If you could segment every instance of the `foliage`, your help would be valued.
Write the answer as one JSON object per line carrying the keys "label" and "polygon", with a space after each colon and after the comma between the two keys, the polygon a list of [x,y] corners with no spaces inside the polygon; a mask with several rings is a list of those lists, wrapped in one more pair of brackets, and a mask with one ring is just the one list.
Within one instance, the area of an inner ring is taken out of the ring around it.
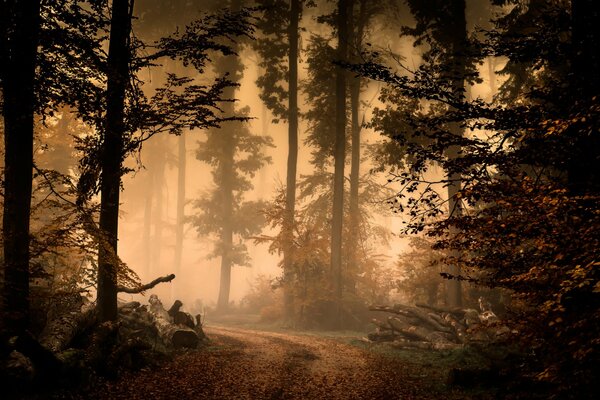
{"label": "foliage", "polygon": [[277,285],[275,281],[271,277],[261,274],[254,279],[249,292],[241,301],[240,306],[247,312],[260,314],[260,320],[263,322],[273,322],[281,318],[283,310],[281,289]]}
{"label": "foliage", "polygon": [[[194,202],[195,207],[199,212],[190,218],[200,235],[215,235],[215,245],[210,257],[218,257],[223,255],[225,250],[222,244],[222,232],[225,220],[231,217],[233,233],[241,239],[246,239],[253,235],[259,234],[264,224],[261,211],[265,206],[262,201],[244,201],[245,193],[252,189],[251,179],[260,168],[270,161],[270,157],[266,156],[264,152],[265,148],[273,146],[271,137],[252,135],[246,123],[240,121],[228,123],[220,130],[208,130],[206,140],[200,144],[196,154],[197,158],[211,166],[214,188],[204,193],[199,199]],[[234,265],[249,265],[246,245],[241,241],[230,250],[230,256]],[[227,208],[224,199],[226,189],[224,182],[230,183],[233,194],[232,215],[227,217]],[[230,151],[233,157],[233,163],[231,167],[225,156]],[[246,108],[238,111],[239,115],[247,116],[250,110]]]}
{"label": "foliage", "polygon": [[[78,192],[76,185],[78,174],[76,160],[78,155],[75,149],[76,135],[81,135],[89,128],[76,119],[67,108],[62,108],[59,118],[52,122],[47,118],[47,126],[41,126],[37,136],[38,150],[35,155],[34,193],[32,199],[31,224],[32,231],[31,254],[31,275],[37,285],[46,286],[49,294],[59,296],[75,293],[88,294],[94,288],[96,279],[96,258],[99,240],[103,237],[96,222],[98,210],[97,205],[84,206],[76,204]],[[116,264],[120,266],[117,273],[118,284],[127,287],[135,287],[139,285],[139,277],[120,260],[117,255],[113,255]]]}
{"label": "foliage", "polygon": [[[330,248],[330,230],[332,191],[332,173],[322,172],[301,177],[298,187],[300,200],[295,217],[293,241],[294,246],[291,275],[293,280],[292,288],[296,302],[298,325],[306,327],[329,327],[332,322],[331,315],[335,306],[329,266]],[[356,314],[362,314],[368,304],[385,302],[393,284],[388,276],[390,272],[384,266],[386,259],[377,253],[377,246],[387,242],[388,232],[374,222],[370,215],[373,209],[382,204],[385,191],[368,176],[361,177],[360,210],[357,254],[358,264],[351,269],[347,259],[344,260],[343,277],[345,292],[344,302],[346,323],[355,323]],[[280,189],[277,197],[265,208],[265,214],[268,224],[273,228],[281,227],[285,213],[285,190]],[[269,250],[274,253],[282,253],[284,244],[284,237],[280,234],[273,236],[263,235],[256,238],[259,243],[265,242],[270,243]],[[349,220],[349,204],[345,204],[344,219]],[[349,224],[345,224],[344,238],[349,236]],[[344,255],[351,250],[344,248]]]}
{"label": "foliage", "polygon": [[[36,112],[42,120],[38,130],[34,193],[32,208],[32,277],[45,282],[56,293],[86,291],[95,284],[95,257],[99,246],[109,247],[106,234],[96,224],[98,208],[95,196],[100,192],[100,153],[104,137],[105,102],[107,63],[106,45],[109,37],[109,2],[103,1],[42,1],[40,34],[35,86]],[[237,118],[220,115],[220,104],[234,100],[224,98],[223,91],[234,84],[225,77],[212,81],[199,77],[214,53],[233,54],[232,43],[240,36],[249,37],[252,31],[251,12],[245,9],[236,12],[224,11],[205,16],[166,36],[163,30],[155,41],[143,42],[133,34],[129,42],[131,52],[126,105],[126,134],[124,147],[120,156],[121,162],[128,156],[140,150],[142,143],[154,134],[166,132],[178,134],[184,129],[216,127],[220,122]],[[162,62],[180,63],[194,68],[191,77],[167,73],[165,84],[148,97],[144,92],[140,72]],[[138,286],[139,278],[114,254],[110,254],[111,262],[117,266],[117,284],[127,287]],[[79,157],[79,165],[64,162]],[[2,67],[0,79],[9,79]]]}
{"label": "foliage", "polygon": [[262,73],[257,80],[257,86],[261,89],[260,98],[272,112],[277,123],[280,119],[286,120],[288,111],[286,105],[288,94],[286,85],[289,69],[287,63],[289,44],[287,44],[290,19],[289,2],[282,0],[257,0],[257,5],[262,9],[262,14],[257,22],[257,29],[260,33],[253,45],[260,57],[259,66],[261,67]]}
{"label": "foliage", "polygon": [[431,305],[440,304],[444,303],[443,299],[444,293],[443,286],[444,282],[440,276],[440,261],[444,256],[440,253],[432,250],[432,242],[423,237],[415,236],[410,238],[410,251],[405,252],[400,254],[396,265],[398,276],[396,288],[407,298],[407,304],[424,303]]}
{"label": "foliage", "polygon": [[[200,77],[180,76],[169,72],[163,87],[156,88],[154,93],[149,99],[142,89],[144,82],[137,76],[144,69],[169,60],[180,62],[185,66],[191,66],[199,74],[203,74],[207,64],[211,61],[210,54],[217,52],[228,56],[235,53],[233,44],[237,36],[249,36],[252,32],[251,11],[245,9],[237,12],[224,11],[204,17],[189,24],[182,33],[178,31],[151,44],[147,44],[134,40],[132,44],[131,70],[132,78],[127,89],[126,121],[127,131],[121,159],[141,149],[142,143],[157,133],[167,133],[180,134],[183,129],[202,129],[218,127],[221,122],[237,119],[233,116],[221,116],[221,104],[234,101],[222,95],[226,89],[237,85],[226,77],[217,78],[209,85]],[[80,139],[79,149],[85,154],[80,163],[81,175],[79,182],[80,201],[86,201],[99,191],[100,166],[98,157],[103,136],[102,115],[95,122],[97,132]],[[100,110],[105,106],[99,103]]]}
{"label": "foliage", "polygon": [[306,49],[308,68],[308,81],[303,83],[302,89],[311,108],[304,114],[304,118],[308,121],[309,125],[305,143],[313,148],[311,162],[318,170],[332,164],[333,152],[335,140],[335,81],[330,77],[334,76],[335,66],[332,62],[336,56],[335,49],[331,44],[332,38],[314,35],[310,39]]}
{"label": "foliage", "polygon": [[[568,7],[560,2],[537,2],[540,8],[517,6],[506,16],[497,20],[497,28],[488,33],[486,39],[472,48],[480,51],[472,57],[492,54],[510,58],[504,73],[510,75],[495,103],[487,104],[480,99],[470,100],[452,90],[452,77],[444,74],[451,67],[432,59],[409,75],[399,75],[388,68],[372,63],[351,67],[354,71],[387,84],[401,96],[447,107],[444,113],[404,113],[407,128],[398,129],[395,139],[408,149],[410,169],[391,178],[402,190],[396,197],[399,210],[408,210],[411,218],[405,230],[415,232],[424,231],[436,241],[436,250],[455,250],[446,261],[459,263],[466,273],[458,278],[489,286],[510,289],[514,295],[512,323],[518,332],[521,342],[531,347],[537,358],[529,366],[538,379],[559,383],[563,394],[585,393],[591,386],[599,350],[598,330],[600,298],[597,254],[599,222],[594,172],[579,175],[573,165],[596,165],[587,158],[598,153],[581,149],[596,142],[588,137],[598,132],[598,97],[586,99],[571,78],[573,47],[579,44],[569,42]],[[441,192],[451,182],[447,179],[438,179],[429,174],[432,163],[441,166],[448,176],[458,172],[463,178],[463,186],[458,195],[465,207],[465,215],[439,219],[446,201]],[[434,55],[443,51],[443,38],[429,40]],[[448,127],[458,123],[467,129],[467,135],[457,137]],[[459,157],[449,157],[446,150],[453,146],[460,146]]]}

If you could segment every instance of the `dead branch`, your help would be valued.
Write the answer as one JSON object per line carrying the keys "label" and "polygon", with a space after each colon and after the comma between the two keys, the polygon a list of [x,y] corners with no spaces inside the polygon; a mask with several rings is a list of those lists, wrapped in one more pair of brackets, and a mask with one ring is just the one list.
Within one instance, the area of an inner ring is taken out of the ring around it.
{"label": "dead branch", "polygon": [[175,274],[171,274],[166,276],[157,278],[149,283],[144,285],[139,286],[135,288],[130,288],[122,286],[121,285],[117,286],[117,292],[122,293],[135,294],[142,293],[147,290],[151,289],[157,285],[164,282],[170,282],[175,278]]}

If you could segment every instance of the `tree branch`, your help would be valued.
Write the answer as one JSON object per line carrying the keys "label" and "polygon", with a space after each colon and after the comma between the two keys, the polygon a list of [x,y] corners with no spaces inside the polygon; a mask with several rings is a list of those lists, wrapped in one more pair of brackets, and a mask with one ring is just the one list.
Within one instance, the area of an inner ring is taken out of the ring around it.
{"label": "tree branch", "polygon": [[171,274],[166,276],[157,278],[149,283],[144,285],[139,286],[135,288],[130,288],[122,286],[117,286],[117,293],[125,293],[134,294],[141,293],[147,290],[151,289],[160,283],[172,281],[175,277],[175,274]]}

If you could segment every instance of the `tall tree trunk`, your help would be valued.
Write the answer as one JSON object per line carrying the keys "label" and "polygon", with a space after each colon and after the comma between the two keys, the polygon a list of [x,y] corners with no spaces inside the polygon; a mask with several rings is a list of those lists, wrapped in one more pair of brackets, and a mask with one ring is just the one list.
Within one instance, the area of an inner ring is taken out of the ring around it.
{"label": "tall tree trunk", "polygon": [[143,268],[145,278],[149,279],[151,276],[150,269],[151,271],[152,249],[151,243],[152,221],[153,204],[155,175],[154,170],[150,168],[148,171],[145,200],[144,211],[144,217],[142,237]]}
{"label": "tall tree trunk", "polygon": [[[176,276],[179,276],[181,270],[182,262],[183,245],[184,235],[185,202],[186,190],[186,166],[187,164],[186,139],[185,133],[182,132],[178,139],[178,184],[177,199],[176,230],[176,235],[174,261],[174,268]],[[172,286],[173,294],[178,295],[178,286],[177,279]]]}
{"label": "tall tree trunk", "polygon": [[[464,78],[466,71],[466,56],[467,36],[466,13],[466,5],[465,0],[452,0],[450,24],[451,24],[450,34],[451,48],[452,54],[448,59],[451,73],[452,87],[455,95],[464,95],[465,91],[465,82]],[[449,218],[461,216],[463,212],[461,203],[458,197],[462,184],[462,178],[460,173],[450,173],[448,177],[449,181],[448,192]],[[451,279],[448,283],[447,301],[449,306],[458,307],[462,307],[462,287],[460,279]],[[456,145],[450,147],[447,152],[448,159],[454,159],[458,157],[460,152],[460,147]],[[453,134],[459,137],[464,136],[464,129],[456,121],[450,128]],[[449,266],[448,272],[457,278],[461,273],[460,266],[455,264]]]}
{"label": "tall tree trunk", "polygon": [[[572,80],[574,87],[570,90],[574,98],[571,102],[578,109],[574,112],[580,112],[582,108],[589,107],[595,100],[600,90],[600,77],[598,72],[600,68],[600,35],[597,30],[600,22],[600,3],[596,0],[572,0],[571,4],[572,18]],[[571,193],[577,196],[588,194],[598,194],[600,190],[600,138],[596,131],[594,134],[578,133],[576,142],[568,164],[568,174],[569,186]]]}
{"label": "tall tree trunk", "polygon": [[[235,122],[224,127],[220,134],[227,136],[222,150],[223,158],[221,161],[222,174],[221,187],[223,214],[221,232],[221,249],[222,253],[221,258],[220,285],[217,307],[218,311],[226,311],[229,306],[229,302],[231,279],[232,258],[233,244],[233,205],[234,197],[233,190],[234,168],[234,151],[231,138],[234,134]],[[233,102],[222,108],[229,115],[233,115],[234,111]],[[227,95],[233,96],[234,92],[233,88],[225,90]],[[227,57],[233,59],[232,63],[237,63],[236,56],[229,56]]]}
{"label": "tall tree trunk", "polygon": [[[221,260],[220,287],[217,305],[217,310],[226,311],[229,306],[229,299],[230,293],[233,243],[234,179],[235,179],[233,138],[238,121],[223,125],[221,133],[226,138],[223,142],[223,157],[221,164],[221,170],[222,176],[221,185],[223,216],[220,239],[222,255]],[[219,71],[229,75],[229,79],[238,84],[242,77],[243,66],[237,54],[222,57],[217,66]],[[233,102],[226,102],[222,108],[225,115],[232,116],[235,112],[235,106]],[[234,99],[236,87],[228,87],[223,92],[224,98]],[[241,7],[241,0],[232,0],[231,5],[232,11],[239,11]]]}
{"label": "tall tree trunk", "polygon": [[289,321],[294,321],[294,298],[291,284],[293,280],[293,258],[294,246],[293,242],[296,193],[297,162],[298,156],[298,65],[299,21],[301,9],[300,0],[291,0],[290,15],[290,23],[288,35],[289,39],[289,52],[288,57],[289,73],[288,80],[289,84],[288,99],[288,147],[285,218],[283,226],[284,232],[284,306],[285,318]]}
{"label": "tall tree trunk", "polygon": [[[353,276],[358,272],[358,256],[360,237],[360,221],[359,190],[361,142],[361,125],[359,121],[361,82],[360,76],[355,76],[350,79],[351,131],[351,164],[350,181],[349,220],[349,232],[350,236],[347,247],[349,274],[352,278],[348,278],[348,286],[351,291],[355,291],[355,284]],[[350,43],[352,43],[352,58],[354,62],[360,62],[359,58],[362,47],[362,39],[366,23],[367,13],[367,0],[360,0],[360,8],[358,18],[350,17],[350,21],[356,21],[356,24],[352,23],[350,31]]]}
{"label": "tall tree trunk", "polygon": [[[346,139],[345,135],[346,121],[346,70],[340,66],[336,66],[336,120],[335,124],[336,130],[334,154],[334,188],[332,216],[331,251],[331,271],[333,278],[334,295],[337,305],[337,317],[335,323],[336,327],[341,328],[341,316],[343,285],[342,266],[342,240],[344,201],[343,195],[344,187],[345,145]],[[338,17],[337,21],[338,39],[337,60],[342,62],[348,60],[348,12],[351,8],[353,0],[338,0]]]}
{"label": "tall tree trunk", "polygon": [[232,186],[233,162],[233,151],[227,151],[232,147],[227,145],[224,149],[223,172],[224,177],[221,188],[223,203],[223,217],[221,235],[222,254],[221,261],[220,284],[219,295],[217,305],[218,311],[226,311],[229,306],[229,301],[231,281],[232,258],[233,242],[233,223],[232,219],[233,209],[233,190]]}
{"label": "tall tree trunk", "polygon": [[97,304],[100,321],[116,320],[117,316],[117,299],[116,276],[118,265],[117,252],[119,198],[123,149],[123,138],[125,130],[124,117],[125,93],[129,76],[129,40],[131,21],[129,0],[113,0],[112,7],[111,26],[108,59],[107,80],[107,108],[101,158],[102,171],[101,182],[101,203],[99,227],[102,233],[100,240],[98,259],[98,285]]}
{"label": "tall tree trunk", "polygon": [[3,241],[4,261],[2,273],[0,332],[12,335],[21,333],[29,327],[29,264],[30,260],[29,245],[31,197],[32,191],[33,144],[34,118],[34,79],[38,38],[40,25],[40,1],[3,1],[0,6],[1,30],[1,57],[3,101],[4,135],[5,154],[4,167]]}
{"label": "tall tree trunk", "polygon": [[165,208],[163,202],[165,198],[165,186],[166,188],[165,173],[167,152],[166,147],[168,143],[165,137],[158,137],[154,138],[157,139],[155,166],[154,175],[154,184],[155,208],[153,214],[154,221],[153,224],[154,230],[152,239],[151,252],[152,256],[150,264],[150,276],[160,273],[161,266],[162,250],[164,245],[162,236],[164,224],[164,214]]}

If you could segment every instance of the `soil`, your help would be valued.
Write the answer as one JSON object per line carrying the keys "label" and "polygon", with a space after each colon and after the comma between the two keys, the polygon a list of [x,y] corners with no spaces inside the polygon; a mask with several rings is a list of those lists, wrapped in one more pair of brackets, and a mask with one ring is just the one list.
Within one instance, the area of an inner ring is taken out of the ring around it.
{"label": "soil", "polygon": [[90,391],[70,398],[121,399],[237,399],[301,399],[305,400],[320,399],[483,399],[481,393],[474,395],[444,385],[445,373],[434,365],[407,360],[345,343],[339,339],[310,335],[261,331],[230,327],[206,327],[205,331],[212,343],[206,348],[183,353],[157,368],[142,370],[125,374],[117,381],[108,381]]}

